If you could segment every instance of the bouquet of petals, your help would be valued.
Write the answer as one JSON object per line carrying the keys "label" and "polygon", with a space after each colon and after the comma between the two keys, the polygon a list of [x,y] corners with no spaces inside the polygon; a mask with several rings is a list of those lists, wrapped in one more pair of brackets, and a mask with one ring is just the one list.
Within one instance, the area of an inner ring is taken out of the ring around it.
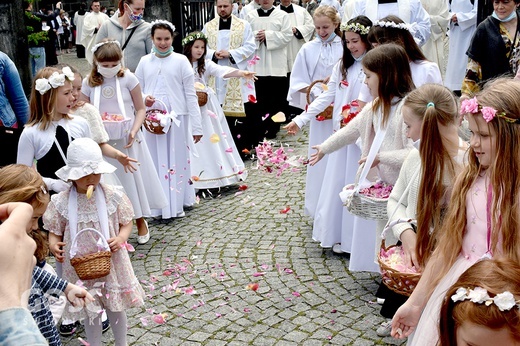
{"label": "bouquet of petals", "polygon": [[359,193],[364,195],[368,197],[372,197],[380,199],[388,199],[394,186],[381,181],[379,181],[377,182],[371,186],[366,188],[360,189]]}
{"label": "bouquet of petals", "polygon": [[357,100],[353,100],[350,104],[347,104],[342,107],[342,115],[343,117],[340,122],[340,126],[341,128],[347,125],[354,117],[358,115],[360,111],[359,106]]}
{"label": "bouquet of petals", "polygon": [[123,121],[125,118],[120,114],[110,114],[106,112],[104,112],[101,116],[103,121],[113,121],[111,122],[117,121],[115,122]]}
{"label": "bouquet of petals", "polygon": [[380,259],[384,264],[393,269],[399,272],[404,273],[413,273],[411,274],[419,273],[415,266],[409,267],[406,264],[404,259],[405,255],[403,248],[400,246],[393,246],[387,249],[381,248],[380,251]]}
{"label": "bouquet of petals", "polygon": [[[276,176],[279,177],[285,170],[290,169],[294,171],[299,166],[305,164],[305,159],[300,156],[295,156],[289,157],[286,152],[282,144],[279,148],[274,147],[274,142],[264,140],[263,142],[259,144],[256,148],[257,164],[257,168],[269,173],[276,172]],[[291,152],[291,149],[287,150]]]}

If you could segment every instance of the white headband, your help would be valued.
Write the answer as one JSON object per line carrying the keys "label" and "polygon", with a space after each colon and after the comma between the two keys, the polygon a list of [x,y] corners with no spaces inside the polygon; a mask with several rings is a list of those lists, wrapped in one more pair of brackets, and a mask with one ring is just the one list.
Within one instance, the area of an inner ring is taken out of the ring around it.
{"label": "white headband", "polygon": [[397,23],[390,21],[375,21],[372,26],[388,27],[400,29],[407,30],[409,31],[410,29],[409,25],[404,23]]}
{"label": "white headband", "polygon": [[159,20],[152,21],[151,24],[152,27],[157,24],[164,24],[168,26],[173,30],[171,31],[175,31],[175,26],[170,22],[165,20],[157,19]]}
{"label": "white headband", "polygon": [[489,306],[494,303],[500,311],[508,311],[514,307],[518,305],[518,303],[511,292],[507,291],[495,295],[492,299],[488,294],[487,290],[483,288],[479,287],[475,287],[472,289],[468,289],[461,287],[457,289],[455,294],[451,296],[452,301],[455,302],[469,300],[474,303],[481,304],[486,304],[484,305]]}
{"label": "white headband", "polygon": [[114,43],[121,47],[120,42],[116,40],[112,40],[110,41],[106,41],[98,43],[92,47],[91,51],[94,53],[96,52],[98,48],[106,44],[110,43]]}

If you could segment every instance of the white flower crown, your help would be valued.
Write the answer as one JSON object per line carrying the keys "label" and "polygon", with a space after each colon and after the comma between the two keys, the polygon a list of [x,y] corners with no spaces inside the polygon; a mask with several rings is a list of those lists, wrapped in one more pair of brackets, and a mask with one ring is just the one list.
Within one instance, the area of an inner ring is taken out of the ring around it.
{"label": "white flower crown", "polygon": [[35,89],[42,95],[52,88],[57,88],[65,84],[65,80],[72,81],[74,80],[74,74],[70,68],[71,67],[65,66],[67,67],[62,68],[62,73],[55,72],[51,74],[50,78],[40,78],[35,81]]}
{"label": "white flower crown", "polygon": [[340,30],[343,31],[353,32],[358,33],[362,35],[366,35],[369,33],[370,27],[365,26],[359,23],[354,23],[348,24],[344,23],[340,25]]}
{"label": "white flower crown", "polygon": [[168,26],[174,31],[176,30],[175,26],[170,22],[165,20],[157,19],[159,20],[152,21],[151,24],[152,27],[157,24],[164,24]]}
{"label": "white flower crown", "polygon": [[121,47],[120,42],[116,40],[109,40],[111,41],[106,41],[97,43],[97,44],[92,47],[91,52],[94,53],[96,52],[98,48],[106,44],[110,43],[114,43]]}
{"label": "white flower crown", "polygon": [[410,27],[408,24],[402,23],[397,23],[390,21],[375,21],[372,26],[388,27],[406,30],[410,31]]}
{"label": "white flower crown", "polygon": [[480,287],[476,287],[472,289],[467,289],[462,287],[457,289],[456,293],[451,297],[452,301],[455,302],[469,300],[474,303],[482,304],[483,303],[487,306],[494,304],[498,307],[500,311],[508,311],[517,305],[520,309],[520,304],[516,301],[512,293],[508,291],[503,292],[496,295],[492,299],[488,294],[486,289]]}
{"label": "white flower crown", "polygon": [[195,33],[191,33],[185,37],[182,41],[182,46],[184,46],[188,43],[194,41],[198,39],[207,39],[207,37],[201,32],[197,32]]}

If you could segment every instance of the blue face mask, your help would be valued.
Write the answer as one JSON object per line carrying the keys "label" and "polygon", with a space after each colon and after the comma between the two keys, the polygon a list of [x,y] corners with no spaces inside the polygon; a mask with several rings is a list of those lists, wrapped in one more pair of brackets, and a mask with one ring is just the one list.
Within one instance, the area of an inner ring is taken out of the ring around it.
{"label": "blue face mask", "polygon": [[163,52],[159,51],[154,45],[152,48],[152,50],[156,55],[161,57],[165,57],[169,55],[173,52],[173,48],[171,45],[170,47],[167,51]]}
{"label": "blue face mask", "polygon": [[336,36],[337,36],[335,32],[332,32],[329,37],[325,40],[322,40],[322,43],[329,43],[333,41]]}
{"label": "blue face mask", "polygon": [[130,20],[135,23],[136,22],[140,21],[143,17],[143,13],[141,12],[140,14],[136,15],[133,13],[133,11],[129,5],[127,3],[127,5],[130,10],[128,15]]}
{"label": "blue face mask", "polygon": [[516,18],[517,14],[516,15],[516,10],[513,10],[511,14],[507,17],[502,19],[499,18],[495,11],[493,11],[492,16],[494,18],[500,21],[501,22],[508,22]]}
{"label": "blue face mask", "polygon": [[419,150],[420,144],[420,139],[417,139],[419,140],[413,142],[413,146],[418,150]]}

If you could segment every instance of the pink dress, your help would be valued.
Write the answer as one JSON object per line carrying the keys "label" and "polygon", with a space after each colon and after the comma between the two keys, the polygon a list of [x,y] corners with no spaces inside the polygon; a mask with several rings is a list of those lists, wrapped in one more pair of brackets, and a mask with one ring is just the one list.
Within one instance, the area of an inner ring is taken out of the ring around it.
{"label": "pink dress", "polygon": [[[111,262],[111,270],[108,276],[97,279],[83,281],[83,285],[91,293],[95,300],[94,304],[115,312],[120,312],[126,309],[143,305],[144,292],[135,274],[126,248],[121,248],[118,252],[112,253]],[[65,249],[65,260],[63,264],[63,279],[75,284],[79,279],[74,269],[70,263],[70,251],[71,243],[68,216],[68,204],[70,189],[52,196],[49,206],[43,217],[45,228],[59,236],[63,236],[63,240],[66,244]],[[133,211],[131,202],[121,190],[109,185],[100,184],[97,188],[102,188],[105,193],[106,205],[108,214],[109,232],[110,237],[116,236],[119,231],[119,224],[129,224],[133,218]],[[99,219],[94,196],[88,200],[85,194],[77,194],[77,200],[78,210],[82,211],[77,215],[78,225],[78,232],[85,228],[93,228],[100,231]],[[90,232],[83,232],[78,239],[78,255],[97,252],[97,236]],[[78,320],[87,316],[93,318],[98,315],[99,309],[84,309],[74,311],[69,304],[64,311],[64,318]]]}
{"label": "pink dress", "polygon": [[466,270],[485,255],[488,249],[487,242],[487,212],[486,207],[487,201],[486,178],[485,177],[478,177],[473,185],[470,189],[466,198],[466,210],[467,214],[466,229],[466,233],[463,239],[462,250],[457,259],[449,271],[439,283],[433,292],[425,308],[422,313],[419,323],[415,331],[408,339],[407,345],[436,346],[438,341],[440,310],[444,297],[447,291],[458,279]]}

